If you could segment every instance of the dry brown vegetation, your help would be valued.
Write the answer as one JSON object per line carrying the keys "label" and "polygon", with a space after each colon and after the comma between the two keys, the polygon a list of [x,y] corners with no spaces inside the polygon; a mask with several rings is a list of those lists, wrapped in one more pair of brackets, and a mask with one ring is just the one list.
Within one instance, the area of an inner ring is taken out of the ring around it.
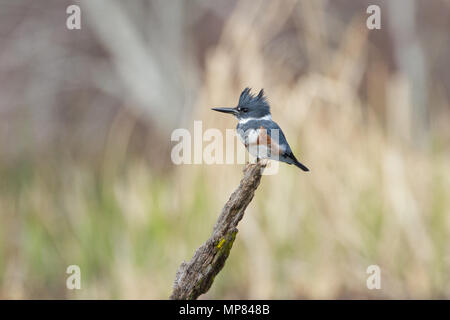
{"label": "dry brown vegetation", "polygon": [[[271,104],[273,117],[282,127],[295,153],[312,171],[306,174],[292,166],[281,165],[278,175],[264,176],[242,222],[231,255],[205,298],[450,298],[450,150],[449,111],[450,84],[448,60],[450,49],[448,38],[450,6],[447,1],[398,1],[409,8],[390,6],[387,1],[370,1],[382,7],[382,30],[369,31],[365,26],[366,1],[244,1],[128,2],[108,1],[107,9],[101,9],[102,1],[80,1],[84,17],[82,30],[72,33],[64,29],[65,1],[44,1],[41,7],[31,1],[0,2],[0,11],[8,18],[0,19],[0,119],[0,298],[168,298],[176,269],[209,235],[220,210],[241,177],[242,165],[172,165],[170,161],[170,131],[177,127],[192,127],[193,120],[202,120],[204,129],[216,127],[224,131],[235,126],[235,120],[209,111],[211,106],[234,106],[243,87],[264,88]],[[72,291],[65,289],[66,268],[71,263],[82,267],[82,290]],[[366,289],[366,267],[379,264],[382,274],[382,290]],[[403,17],[410,12],[414,24],[405,30]]]}

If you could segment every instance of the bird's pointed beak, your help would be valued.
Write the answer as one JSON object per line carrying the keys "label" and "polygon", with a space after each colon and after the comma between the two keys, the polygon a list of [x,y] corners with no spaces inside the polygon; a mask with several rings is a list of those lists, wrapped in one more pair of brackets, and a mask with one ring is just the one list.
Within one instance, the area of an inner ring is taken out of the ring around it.
{"label": "bird's pointed beak", "polygon": [[224,113],[237,114],[237,109],[235,108],[212,108],[212,110]]}

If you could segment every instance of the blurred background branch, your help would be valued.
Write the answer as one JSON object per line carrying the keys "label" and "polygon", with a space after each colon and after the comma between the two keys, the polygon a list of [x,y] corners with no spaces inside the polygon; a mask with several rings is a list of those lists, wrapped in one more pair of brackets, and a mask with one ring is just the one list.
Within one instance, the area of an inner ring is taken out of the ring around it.
{"label": "blurred background branch", "polygon": [[[98,0],[83,3],[87,13],[92,30],[106,49],[111,55],[117,74],[136,103],[131,105],[138,108],[137,112],[150,118],[157,119],[155,123],[164,133],[182,122],[180,116],[184,107],[183,98],[183,76],[186,71],[183,65],[189,58],[183,54],[186,39],[183,35],[185,31],[185,1],[176,0],[169,3],[162,1],[155,1],[151,3],[133,1],[131,5],[126,5],[122,2]],[[136,16],[147,11],[149,16],[143,16],[148,22],[145,28],[136,24]],[[100,78],[97,83],[103,88],[108,89],[108,79]],[[108,8],[108,13],[104,14],[105,8]],[[121,92],[110,92],[115,95]]]}

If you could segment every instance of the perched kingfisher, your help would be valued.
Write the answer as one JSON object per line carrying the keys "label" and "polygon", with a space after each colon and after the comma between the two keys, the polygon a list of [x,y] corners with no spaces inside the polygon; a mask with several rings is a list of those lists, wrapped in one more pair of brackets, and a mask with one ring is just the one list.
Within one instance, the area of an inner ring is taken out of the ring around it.
{"label": "perched kingfisher", "polygon": [[258,162],[259,159],[269,159],[281,161],[289,164],[293,164],[304,171],[309,171],[309,169],[297,160],[292,151],[280,127],[272,119],[270,111],[270,107],[262,88],[257,96],[252,95],[249,88],[245,88],[241,94],[236,108],[212,108],[212,110],[225,113],[229,113],[235,116],[239,122],[236,129],[238,133],[239,139],[243,142],[249,153],[256,157]]}

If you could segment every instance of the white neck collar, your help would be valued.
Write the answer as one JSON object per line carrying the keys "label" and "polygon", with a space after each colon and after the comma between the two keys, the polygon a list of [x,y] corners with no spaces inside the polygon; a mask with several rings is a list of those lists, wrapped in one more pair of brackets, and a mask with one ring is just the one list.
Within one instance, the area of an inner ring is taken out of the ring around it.
{"label": "white neck collar", "polygon": [[257,118],[252,118],[254,117],[242,119],[239,120],[239,124],[244,124],[248,122],[248,121],[257,120],[272,120],[272,118],[270,114],[264,116],[263,117]]}

